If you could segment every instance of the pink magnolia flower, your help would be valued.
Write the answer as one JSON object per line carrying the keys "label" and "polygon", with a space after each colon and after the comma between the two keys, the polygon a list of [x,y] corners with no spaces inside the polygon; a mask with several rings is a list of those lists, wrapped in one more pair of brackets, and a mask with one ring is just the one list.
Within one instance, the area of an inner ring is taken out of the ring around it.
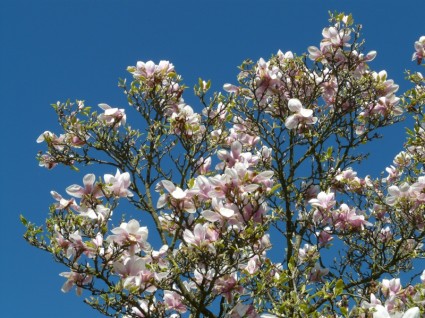
{"label": "pink magnolia flower", "polygon": [[54,157],[47,153],[38,157],[40,167],[44,167],[50,170],[57,166],[59,164],[55,161]]}
{"label": "pink magnolia flower", "polygon": [[348,42],[351,38],[350,34],[351,30],[347,28],[341,29],[339,30],[335,27],[331,27],[323,29],[322,34],[324,38],[323,37],[322,43],[327,46],[330,45],[334,47],[340,47],[347,46],[351,45]]}
{"label": "pink magnolia flower", "polygon": [[79,206],[78,206],[73,198],[72,198],[69,200],[64,199],[60,194],[54,191],[51,191],[50,193],[55,200],[59,202],[53,204],[55,205],[56,209],[64,209],[71,208],[76,211],[77,211],[79,210]]}
{"label": "pink magnolia flower", "polygon": [[309,275],[309,281],[312,282],[318,282],[322,281],[323,276],[327,275],[329,273],[329,269],[325,268],[322,268],[319,263],[316,263],[314,267],[311,271]]}
{"label": "pink magnolia flower", "polygon": [[[184,229],[186,230],[183,232],[183,240],[189,245],[194,245],[198,247],[207,246],[212,250],[214,250],[214,248],[210,243],[216,239],[215,234],[214,236],[215,233],[208,230],[208,224],[201,224],[199,223],[195,225],[193,232],[188,229]],[[212,238],[210,234],[214,235]]]}
{"label": "pink magnolia flower", "polygon": [[132,219],[127,223],[125,222],[121,223],[120,227],[115,228],[110,231],[114,234],[108,237],[107,240],[114,242],[120,245],[129,244],[132,246],[137,246],[143,250],[150,250],[150,245],[147,241],[148,235],[148,227],[141,227],[137,220]]}
{"label": "pink magnolia flower", "polygon": [[310,199],[309,202],[313,207],[315,207],[323,209],[329,211],[334,207],[336,203],[335,198],[335,194],[332,192],[325,192],[321,191],[317,196],[317,198]]}
{"label": "pink magnolia flower", "polygon": [[235,307],[229,312],[228,317],[231,318],[258,318],[260,317],[256,311],[255,310],[254,306],[250,304],[237,303]]}
{"label": "pink magnolia flower", "polygon": [[211,157],[208,157],[204,159],[202,156],[197,162],[198,170],[197,168],[197,173],[201,175],[207,174],[210,170],[211,164]]}
{"label": "pink magnolia flower", "polygon": [[362,230],[364,229],[364,226],[369,226],[373,225],[370,222],[366,221],[364,215],[360,215],[356,213],[358,209],[354,208],[350,208],[345,204],[341,204],[340,208],[336,211],[333,211],[332,214],[333,221],[335,228],[342,230],[350,229],[350,228]]}
{"label": "pink magnolia flower", "polygon": [[290,129],[294,129],[298,127],[299,124],[303,124],[310,125],[315,124],[317,121],[317,117],[313,117],[313,110],[303,108],[302,104],[301,103],[298,99],[293,98],[288,101],[288,108],[289,108],[291,112],[296,113],[292,115],[291,115],[285,120],[285,124],[286,128]]}
{"label": "pink magnolia flower", "polygon": [[121,276],[121,277],[125,278],[133,276],[137,276],[140,272],[146,268],[144,259],[134,255],[126,258],[122,261],[118,261],[114,262],[113,266],[114,272]]}
{"label": "pink magnolia flower", "polygon": [[104,113],[103,113],[98,116],[98,120],[103,123],[104,123],[108,126],[112,127],[115,129],[122,125],[125,125],[126,121],[126,116],[125,111],[124,109],[114,108],[104,103],[102,103],[98,105],[100,108],[104,110]]}
{"label": "pink magnolia flower", "polygon": [[114,176],[110,174],[106,174],[104,175],[104,179],[106,184],[106,188],[109,192],[111,194],[117,197],[132,197],[133,193],[128,189],[131,185],[130,174],[127,172],[121,174],[119,170],[117,169],[115,176]]}
{"label": "pink magnolia flower", "polygon": [[79,185],[74,184],[66,188],[66,191],[68,194],[77,198],[82,198],[84,202],[84,200],[93,198],[97,199],[98,198],[103,197],[103,193],[100,187],[96,182],[95,184],[95,175],[93,174],[88,174],[84,176],[83,180],[84,188]]}
{"label": "pink magnolia flower", "polygon": [[254,255],[254,256],[250,258],[244,269],[251,275],[257,272],[259,269],[261,265],[260,259],[258,255]]}
{"label": "pink magnolia flower", "polygon": [[63,150],[65,145],[66,145],[65,140],[65,135],[56,136],[55,134],[49,131],[46,131],[38,137],[36,141],[38,143],[40,143],[46,141],[50,142],[51,145],[56,149],[60,151],[62,151]]}
{"label": "pink magnolia flower", "polygon": [[390,280],[386,279],[384,279],[382,280],[381,289],[384,295],[388,297],[388,296],[392,296],[397,294],[400,290],[401,292],[401,286],[400,279],[398,278],[394,278]]}
{"label": "pink magnolia flower", "polygon": [[326,227],[321,231],[316,232],[316,234],[318,237],[319,246],[325,246],[330,243],[333,239],[330,227]]}
{"label": "pink magnolia flower", "polygon": [[212,222],[221,221],[219,222],[223,223],[227,221],[231,218],[235,218],[236,216],[237,211],[238,211],[236,206],[232,204],[223,204],[223,201],[215,197],[213,197],[211,203],[211,210],[205,210],[202,212],[202,216],[209,221]]}
{"label": "pink magnolia flower", "polygon": [[[157,208],[161,208],[165,206],[169,203],[174,207],[177,207],[189,213],[196,213],[196,208],[192,200],[193,196],[199,192],[199,189],[195,187],[189,190],[183,190],[170,181],[168,180],[161,180],[157,185],[155,190],[162,193],[160,197],[157,202]],[[163,193],[164,188],[169,193]]]}
{"label": "pink magnolia flower", "polygon": [[301,247],[298,252],[298,262],[301,264],[305,262],[315,258],[317,254],[317,250],[316,246],[312,246],[312,245],[305,243],[302,249]]}
{"label": "pink magnolia flower", "polygon": [[233,93],[237,94],[239,91],[239,87],[236,86],[228,83],[227,83],[223,85],[223,89],[227,92],[229,93]]}
{"label": "pink magnolia flower", "polygon": [[181,296],[175,292],[173,291],[169,291],[165,290],[164,293],[164,304],[166,305],[167,309],[173,309],[181,313],[183,313],[187,311],[187,307],[183,304],[183,300]]}
{"label": "pink magnolia flower", "polygon": [[410,309],[403,313],[403,312],[390,313],[387,308],[379,304],[374,307],[375,308],[375,312],[373,314],[373,318],[420,318],[420,311],[418,307],[414,307]]}
{"label": "pink magnolia flower", "polygon": [[92,276],[90,275],[82,274],[75,272],[63,272],[59,274],[59,275],[68,279],[67,280],[63,285],[61,289],[63,293],[69,292],[70,289],[75,285],[76,285],[76,293],[79,297],[82,293],[82,287],[80,286],[88,284],[92,281]]}
{"label": "pink magnolia flower", "polygon": [[424,59],[425,53],[425,36],[421,36],[418,41],[416,41],[414,45],[416,52],[414,52],[412,57],[412,61],[417,60],[417,64],[421,64],[423,57]]}
{"label": "pink magnolia flower", "polygon": [[145,62],[139,61],[137,62],[136,67],[128,67],[128,71],[133,74],[134,78],[139,78],[152,79],[156,76],[158,77],[162,77],[174,72],[174,68],[173,64],[168,61],[162,60],[157,65],[152,61]]}
{"label": "pink magnolia flower", "polygon": [[89,208],[83,208],[78,211],[79,212],[81,216],[89,218],[89,219],[99,221],[97,222],[102,223],[106,220],[112,215],[112,211],[104,206],[99,204],[98,206],[97,204],[95,209]]}
{"label": "pink magnolia flower", "polygon": [[409,184],[405,182],[399,187],[395,185],[392,186],[388,188],[388,195],[385,201],[388,205],[393,206],[401,199],[404,198],[409,198],[410,196],[410,186]]}
{"label": "pink magnolia flower", "polygon": [[238,284],[238,278],[236,272],[233,274],[226,275],[222,277],[221,277],[216,281],[214,289],[215,292],[223,296],[224,296],[228,303],[231,303],[236,295],[241,294],[243,293],[244,289],[241,285]]}
{"label": "pink magnolia flower", "polygon": [[370,296],[370,302],[362,301],[361,306],[363,308],[369,309],[370,308],[376,308],[377,305],[381,305],[381,301],[380,300],[376,298],[376,296],[372,293]]}

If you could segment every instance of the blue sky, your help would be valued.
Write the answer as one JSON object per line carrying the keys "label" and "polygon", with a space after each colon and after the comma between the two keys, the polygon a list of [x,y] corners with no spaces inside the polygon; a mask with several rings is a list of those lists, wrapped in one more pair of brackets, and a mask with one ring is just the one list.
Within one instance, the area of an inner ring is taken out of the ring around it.
{"label": "blue sky", "polygon": [[[423,19],[425,1],[364,1],[360,0],[328,1],[306,0],[302,1],[268,0],[187,1],[75,0],[0,0],[0,103],[2,111],[1,189],[2,237],[0,241],[2,285],[0,292],[2,317],[99,317],[73,293],[64,294],[59,290],[64,281],[58,274],[66,269],[52,261],[50,256],[27,245],[22,238],[24,228],[19,222],[19,213],[37,223],[42,223],[46,216],[51,202],[50,189],[63,193],[67,185],[81,182],[84,173],[71,173],[67,168],[59,168],[49,171],[39,168],[35,158],[37,151],[44,149],[34,141],[46,129],[60,134],[54,113],[49,105],[57,101],[84,99],[88,105],[95,106],[102,102],[121,107],[126,106],[126,100],[116,84],[119,77],[129,77],[124,69],[140,60],[170,60],[189,86],[193,86],[199,77],[212,80],[213,89],[220,90],[224,83],[235,82],[237,67],[245,58],[267,58],[279,49],[302,54],[309,45],[318,45],[323,27],[327,26],[328,10],[338,10],[353,14],[356,22],[363,24],[367,50],[378,50],[378,56],[371,66],[378,71],[384,69],[403,88],[407,88],[403,73],[406,68],[415,69],[415,64],[410,62],[414,41],[425,34]],[[374,145],[375,153],[360,170],[376,175],[392,161],[392,156],[401,149],[404,138],[404,124],[385,131],[386,137]],[[195,99],[190,98],[190,89],[184,99],[196,109]]]}

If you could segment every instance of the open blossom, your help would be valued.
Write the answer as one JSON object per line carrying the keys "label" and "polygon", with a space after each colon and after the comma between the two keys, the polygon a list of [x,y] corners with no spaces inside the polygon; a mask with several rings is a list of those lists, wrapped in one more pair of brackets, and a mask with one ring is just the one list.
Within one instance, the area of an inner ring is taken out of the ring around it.
{"label": "open blossom", "polygon": [[174,65],[168,61],[162,60],[157,65],[152,61],[142,62],[144,61],[139,61],[136,63],[136,67],[131,67],[133,66],[128,67],[128,71],[133,74],[134,78],[139,78],[152,79],[155,77],[159,77],[167,75],[174,72]]}
{"label": "open blossom", "polygon": [[168,309],[173,309],[181,313],[183,313],[187,311],[187,310],[186,306],[182,303],[183,300],[181,296],[175,292],[166,290],[165,292],[164,290],[164,303]]}
{"label": "open blossom", "polygon": [[47,141],[57,150],[61,151],[63,150],[65,145],[66,145],[65,140],[65,135],[61,134],[59,137],[57,136],[53,133],[49,131],[46,131],[38,137],[36,141],[37,143],[41,143],[45,141]]}
{"label": "open blossom", "polygon": [[318,282],[322,281],[323,277],[329,273],[329,269],[327,268],[322,268],[319,263],[316,263],[314,267],[311,271],[309,277],[309,281],[312,282]]}
{"label": "open blossom", "polygon": [[58,163],[56,162],[55,161],[54,157],[49,154],[44,154],[38,157],[40,167],[44,167],[50,170],[57,166]]}
{"label": "open blossom", "polygon": [[384,279],[382,280],[381,289],[384,295],[387,296],[391,296],[395,295],[401,290],[401,286],[400,279],[398,278],[393,278],[395,279],[387,280],[389,279]]}
{"label": "open blossom", "polygon": [[51,191],[51,194],[54,199],[59,202],[54,203],[54,205],[56,208],[57,209],[64,209],[71,208],[75,210],[78,210],[79,208],[74,199],[72,198],[69,200],[64,199],[60,194],[54,191]]}
{"label": "open blossom", "polygon": [[421,64],[423,57],[424,59],[425,53],[425,36],[421,36],[418,41],[416,41],[414,45],[415,49],[415,53],[414,51],[412,58],[412,61],[417,60],[417,64]]}
{"label": "open blossom", "polygon": [[169,193],[163,193],[158,200],[157,204],[157,208],[165,207],[167,203],[171,203],[172,206],[180,208],[189,213],[195,213],[196,209],[194,204],[192,198],[199,190],[195,188],[188,190],[183,190],[179,187],[174,185],[175,184],[168,180],[161,180],[157,185],[155,190],[162,193],[164,189]]}
{"label": "open blossom", "polygon": [[365,226],[369,226],[373,225],[370,222],[366,221],[364,215],[359,215],[356,208],[350,208],[345,204],[341,204],[340,208],[332,213],[333,221],[335,228],[342,230],[351,229],[356,229],[363,230]]}
{"label": "open blossom", "polygon": [[285,122],[285,126],[289,129],[293,129],[297,128],[299,124],[304,124],[308,125],[315,124],[317,121],[317,117],[313,117],[313,110],[304,108],[303,107],[301,103],[298,99],[293,98],[288,101],[288,107],[293,114],[288,117]]}
{"label": "open blossom", "polygon": [[322,191],[317,196],[317,198],[310,199],[309,202],[313,207],[322,208],[320,209],[328,210],[328,211],[334,207],[336,203],[335,198],[335,194],[332,192],[327,193]]}
{"label": "open blossom", "polygon": [[124,109],[114,108],[106,104],[102,103],[98,105],[100,108],[104,110],[104,113],[103,113],[98,116],[98,120],[103,123],[114,128],[115,129],[122,125],[125,125],[126,121],[126,116],[125,111]]}
{"label": "open blossom", "polygon": [[409,198],[410,194],[410,185],[406,182],[399,186],[394,185],[388,188],[388,193],[389,193],[385,201],[388,205],[392,206],[396,204],[400,199],[405,198]]}
{"label": "open blossom", "polygon": [[390,313],[387,308],[379,304],[374,307],[374,309],[373,318],[420,318],[420,311],[418,307],[414,307],[409,309],[405,312],[400,312]]}
{"label": "open blossom", "polygon": [[106,189],[112,194],[117,197],[132,197],[133,193],[127,188],[129,188],[131,184],[130,175],[128,172],[122,173],[117,169],[115,176],[108,174],[104,174],[104,178],[106,185]]}
{"label": "open blossom", "polygon": [[95,184],[95,179],[96,179],[94,174],[88,174],[83,177],[83,179],[84,189],[82,186],[74,184],[66,188],[66,192],[70,195],[77,198],[82,198],[84,202],[87,199],[95,198],[96,199],[102,197],[103,197],[103,193],[100,187],[96,182]]}
{"label": "open blossom", "polygon": [[79,297],[82,293],[82,290],[81,285],[89,284],[92,280],[92,276],[90,275],[82,274],[75,272],[63,272],[59,275],[68,279],[67,280],[63,285],[61,289],[63,293],[64,292],[68,292],[75,284],[76,286],[76,293]]}
{"label": "open blossom", "polygon": [[132,245],[136,245],[144,250],[149,250],[151,245],[147,242],[148,232],[148,227],[140,227],[139,221],[132,219],[128,223],[124,222],[118,227],[111,230],[111,232],[114,234],[109,236],[107,240],[112,241],[121,245],[128,244]]}
{"label": "open blossom", "polygon": [[341,29],[339,29],[335,27],[331,27],[323,29],[322,33],[323,37],[322,43],[326,46],[330,45],[334,47],[350,46],[348,42],[351,38],[350,34],[351,30],[347,28]]}

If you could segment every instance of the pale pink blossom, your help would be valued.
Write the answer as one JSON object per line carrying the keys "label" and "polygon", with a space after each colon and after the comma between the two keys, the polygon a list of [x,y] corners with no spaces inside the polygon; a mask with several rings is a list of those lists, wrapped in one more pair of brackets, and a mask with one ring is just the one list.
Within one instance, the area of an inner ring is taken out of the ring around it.
{"label": "pale pink blossom", "polygon": [[[196,208],[192,200],[193,196],[199,192],[199,189],[195,187],[189,190],[183,190],[170,181],[168,180],[161,180],[156,186],[155,190],[162,193],[157,202],[157,208],[161,208],[167,205],[169,202],[173,207],[180,208],[189,213],[196,213]],[[169,193],[163,193],[165,189]]]}
{"label": "pale pink blossom", "polygon": [[298,99],[293,98],[288,101],[288,108],[289,108],[291,112],[296,113],[292,115],[291,115],[285,120],[285,124],[286,128],[290,129],[294,129],[296,128],[301,124],[311,125],[316,123],[317,121],[317,117],[313,117],[313,110],[304,108],[303,107],[301,103]]}
{"label": "pale pink blossom", "polygon": [[77,198],[82,198],[84,202],[87,199],[95,198],[96,199],[104,196],[100,186],[96,183],[95,184],[96,179],[94,174],[86,174],[83,179],[84,188],[79,185],[74,184],[66,188],[66,192],[70,195]]}
{"label": "pale pink blossom", "polygon": [[405,312],[398,312],[390,313],[388,309],[388,308],[385,307],[381,305],[376,305],[374,308],[375,310],[373,314],[373,318],[420,318],[420,311],[418,307],[414,307],[409,309]]}
{"label": "pale pink blossom", "polygon": [[173,309],[181,313],[183,313],[187,311],[187,307],[183,304],[183,300],[181,296],[175,292],[171,291],[165,290],[163,300],[164,298],[164,304],[166,305],[167,309]]}
{"label": "pale pink blossom", "polygon": [[59,164],[55,161],[54,157],[47,153],[38,157],[40,167],[44,167],[50,170],[57,166]]}
{"label": "pale pink blossom", "polygon": [[212,232],[208,231],[208,224],[201,224],[199,223],[195,225],[193,232],[188,229],[185,229],[183,233],[183,240],[189,245],[194,245],[198,247],[206,246],[209,245],[208,247],[213,250],[214,250],[213,246],[208,244],[210,244],[213,240],[212,240],[210,235],[208,234],[215,234]]}
{"label": "pale pink blossom", "polygon": [[321,231],[316,232],[318,239],[319,246],[325,246],[331,242],[334,239],[332,235],[330,227],[326,227]]}
{"label": "pale pink blossom", "polygon": [[425,55],[425,36],[421,36],[419,39],[419,40],[414,43],[415,51],[413,54],[412,59],[412,61],[417,60],[417,64],[421,64],[423,59]]}
{"label": "pale pink blossom", "polygon": [[364,215],[357,214],[357,208],[349,208],[347,204],[342,204],[338,210],[332,212],[333,223],[336,228],[342,230],[352,229],[356,229],[363,230],[365,226],[369,226],[373,225],[370,222],[366,221]]}
{"label": "pale pink blossom", "polygon": [[322,33],[323,37],[322,43],[326,46],[330,45],[337,48],[340,47],[349,46],[349,42],[351,38],[350,34],[351,30],[347,28],[339,29],[335,27],[331,27],[323,29]]}
{"label": "pale pink blossom", "polygon": [[325,192],[321,191],[317,196],[317,198],[310,199],[309,202],[313,207],[320,208],[329,211],[334,207],[336,203],[335,198],[335,194],[332,192]]}
{"label": "pale pink blossom", "polygon": [[126,116],[125,111],[124,109],[114,108],[104,103],[102,103],[98,105],[104,112],[98,116],[98,120],[106,125],[114,128],[115,129],[122,125],[124,126],[126,122]]}
{"label": "pale pink blossom", "polygon": [[59,202],[55,203],[54,204],[55,208],[60,210],[61,209],[66,209],[71,208],[76,211],[79,210],[79,206],[78,206],[73,198],[72,198],[68,200],[64,199],[60,194],[54,191],[51,191],[50,193],[55,200]]}
{"label": "pale pink blossom", "polygon": [[387,296],[391,296],[396,295],[400,290],[401,292],[401,286],[400,279],[398,278],[394,278],[390,280],[386,279],[383,279],[381,285],[381,289],[384,295]]}
{"label": "pale pink blossom", "polygon": [[61,289],[64,293],[68,292],[75,284],[76,288],[76,293],[79,297],[82,293],[82,286],[88,284],[92,281],[92,277],[91,275],[83,274],[75,272],[63,272],[59,275],[67,279],[67,280],[63,285]]}
{"label": "pale pink blossom", "polygon": [[128,67],[128,71],[133,74],[134,77],[138,79],[142,78],[146,79],[151,80],[155,77],[161,78],[169,74],[174,72],[174,65],[168,61],[162,60],[157,65],[152,61],[145,62],[139,61],[137,62],[136,67]]}
{"label": "pale pink blossom", "polygon": [[393,206],[401,199],[405,199],[410,197],[410,185],[406,182],[402,184],[401,183],[400,187],[395,185],[389,187],[388,190],[388,195],[385,201],[388,205]]}
{"label": "pale pink blossom", "polygon": [[104,179],[108,193],[117,197],[132,197],[133,193],[128,189],[131,185],[130,173],[126,172],[122,173],[117,169],[115,176],[114,176],[110,174],[106,174],[104,175]]}
{"label": "pale pink blossom", "polygon": [[44,142],[45,141],[51,144],[56,150],[61,151],[63,150],[66,144],[65,141],[65,135],[56,136],[55,134],[49,131],[46,131],[38,137],[36,141],[38,143]]}
{"label": "pale pink blossom", "polygon": [[238,284],[238,278],[236,272],[235,273],[227,275],[221,277],[216,281],[214,291],[219,294],[223,296],[224,296],[228,303],[232,302],[235,296],[239,294],[243,293],[244,289],[241,285]]}
{"label": "pale pink blossom", "polygon": [[322,268],[319,263],[316,263],[313,269],[311,269],[311,271],[309,275],[309,281],[312,282],[318,282],[322,281],[323,277],[329,273],[329,269],[325,268]]}
{"label": "pale pink blossom", "polygon": [[124,222],[118,227],[111,230],[112,234],[106,240],[114,242],[120,245],[129,244],[133,246],[136,246],[143,250],[150,250],[150,245],[147,241],[148,235],[148,227],[141,227],[137,220],[132,219],[128,223]]}

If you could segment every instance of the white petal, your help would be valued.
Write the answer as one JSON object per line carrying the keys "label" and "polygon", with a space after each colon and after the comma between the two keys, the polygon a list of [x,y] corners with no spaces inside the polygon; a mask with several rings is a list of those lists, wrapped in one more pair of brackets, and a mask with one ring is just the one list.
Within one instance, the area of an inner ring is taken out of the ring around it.
{"label": "white petal", "polygon": [[414,307],[412,308],[411,308],[407,311],[406,312],[402,317],[403,318],[420,318],[420,311],[418,307]]}
{"label": "white petal", "polygon": [[302,109],[302,105],[300,101],[297,99],[293,98],[288,101],[288,108],[293,112],[298,112]]}

